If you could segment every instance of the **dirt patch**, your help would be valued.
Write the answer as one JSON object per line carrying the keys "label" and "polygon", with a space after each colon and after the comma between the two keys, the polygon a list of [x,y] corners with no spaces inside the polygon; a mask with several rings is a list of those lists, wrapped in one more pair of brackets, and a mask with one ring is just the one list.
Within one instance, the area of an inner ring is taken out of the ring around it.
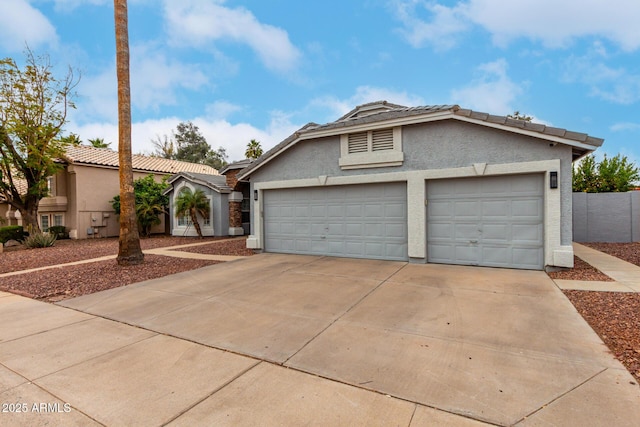
{"label": "dirt patch", "polygon": [[596,332],[621,363],[626,367],[636,380],[640,382],[640,293],[595,292],[564,290],[565,294],[583,317]]}
{"label": "dirt patch", "polygon": [[59,268],[52,268],[3,278],[0,286],[0,290],[14,293],[36,299],[50,301],[57,301],[143,281],[219,263],[215,261],[185,259],[153,255],[145,255],[144,263],[136,266],[119,266],[115,260],[102,261]]}
{"label": "dirt patch", "polygon": [[640,242],[635,242],[633,243],[581,243],[584,245],[613,256],[636,265],[640,267]]}
{"label": "dirt patch", "polygon": [[593,281],[615,281],[608,276],[576,256],[574,256],[574,269],[568,269],[555,272],[549,272],[548,275],[553,279],[570,280]]}

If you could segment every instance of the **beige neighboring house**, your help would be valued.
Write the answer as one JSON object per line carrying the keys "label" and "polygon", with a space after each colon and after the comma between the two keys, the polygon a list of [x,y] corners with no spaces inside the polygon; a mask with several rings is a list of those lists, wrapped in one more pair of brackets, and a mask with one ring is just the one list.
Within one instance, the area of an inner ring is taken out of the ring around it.
{"label": "beige neighboring house", "polygon": [[[110,203],[114,196],[119,195],[118,152],[110,149],[80,145],[67,148],[64,159],[60,159],[64,166],[63,170],[49,178],[50,196],[42,199],[39,206],[38,219],[41,229],[45,231],[51,226],[58,225],[66,226],[71,239],[78,239],[119,236],[119,220]],[[152,173],[158,183],[163,177],[185,172],[212,175],[219,175],[218,171],[210,166],[148,156],[133,155],[134,180]],[[0,201],[0,217],[6,220],[6,225],[21,225],[22,221],[19,213],[12,209],[6,202]],[[152,229],[152,233],[166,233],[164,216],[161,223]]]}

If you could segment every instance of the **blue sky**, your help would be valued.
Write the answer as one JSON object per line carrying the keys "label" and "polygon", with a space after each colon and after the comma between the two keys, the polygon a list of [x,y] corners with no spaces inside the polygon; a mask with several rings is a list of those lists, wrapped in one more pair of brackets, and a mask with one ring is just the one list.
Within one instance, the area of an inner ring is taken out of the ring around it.
{"label": "blue sky", "polygon": [[[457,0],[377,0],[308,2],[288,0],[129,0],[134,152],[152,152],[151,138],[168,134],[181,121],[194,121],[213,148],[225,147],[231,161],[241,159],[249,139],[258,139],[267,150],[308,122],[324,123],[335,120],[356,105],[382,99],[404,105],[453,104],[502,116],[518,110],[543,123],[606,139],[600,153],[623,154],[640,164],[640,2],[633,0]],[[75,109],[65,130],[79,134],[83,140],[101,137],[117,146],[117,111],[112,0],[2,0],[0,19],[0,56],[22,60],[26,42],[35,53],[48,53],[61,74],[68,65],[82,73]]]}

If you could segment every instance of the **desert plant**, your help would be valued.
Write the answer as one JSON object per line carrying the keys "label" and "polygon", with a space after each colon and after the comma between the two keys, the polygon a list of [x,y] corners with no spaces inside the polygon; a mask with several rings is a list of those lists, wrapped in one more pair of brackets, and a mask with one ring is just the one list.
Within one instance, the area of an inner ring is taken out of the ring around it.
{"label": "desert plant", "polygon": [[0,227],[0,243],[4,244],[5,243],[10,240],[23,241],[25,237],[25,233],[22,226],[7,226],[3,227]]}
{"label": "desert plant", "polygon": [[56,234],[47,232],[37,232],[33,233],[24,239],[24,245],[28,248],[42,248],[49,247],[53,246],[57,238]]}

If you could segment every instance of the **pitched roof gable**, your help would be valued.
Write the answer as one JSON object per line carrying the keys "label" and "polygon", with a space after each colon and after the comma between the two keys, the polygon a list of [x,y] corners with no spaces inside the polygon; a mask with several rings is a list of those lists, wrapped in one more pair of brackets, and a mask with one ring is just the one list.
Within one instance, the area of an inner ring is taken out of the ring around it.
{"label": "pitched roof gable", "polygon": [[[186,172],[201,173],[211,175],[219,175],[218,171],[211,166],[157,157],[138,155],[133,155],[132,158],[133,169],[137,171],[155,172],[173,174],[180,172]],[[90,146],[78,145],[67,148],[64,159],[71,164],[78,164],[117,167],[119,166],[119,161],[118,152],[107,148],[98,148]]]}
{"label": "pitched roof gable", "polygon": [[163,194],[169,194],[173,189],[173,183],[180,179],[184,179],[193,183],[199,184],[220,193],[229,193],[233,190],[227,186],[225,177],[221,175],[216,175],[185,172],[181,172],[174,175],[169,178],[168,183],[172,185],[164,191]]}
{"label": "pitched roof gable", "polygon": [[584,133],[573,132],[568,130],[510,118],[505,116],[498,116],[461,108],[457,105],[432,105],[412,107],[407,107],[382,101],[360,105],[336,121],[320,125],[311,122],[300,129],[270,150],[239,173],[237,179],[244,179],[267,162],[301,140],[341,134],[349,132],[360,131],[388,126],[397,126],[441,120],[459,120],[522,134],[555,142],[560,142],[574,147],[574,159],[593,151],[603,143],[603,139],[590,136]]}

